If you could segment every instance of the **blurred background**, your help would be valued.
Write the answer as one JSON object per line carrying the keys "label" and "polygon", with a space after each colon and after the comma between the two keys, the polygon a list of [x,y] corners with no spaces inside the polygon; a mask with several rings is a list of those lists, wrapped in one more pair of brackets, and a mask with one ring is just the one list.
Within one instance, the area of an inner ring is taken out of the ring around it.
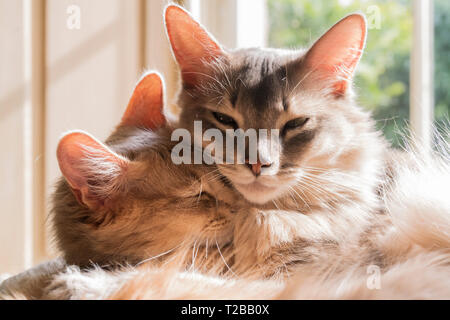
{"label": "blurred background", "polygon": [[[51,231],[46,223],[49,196],[60,173],[56,161],[55,152],[59,137],[68,130],[83,129],[104,140],[119,121],[136,82],[145,69],[158,69],[165,77],[168,89],[167,98],[172,101],[178,87],[178,75],[163,28],[162,13],[167,0],[0,0],[0,140],[1,144],[0,173],[0,273],[21,271],[57,254],[52,246]],[[379,127],[395,147],[403,145],[398,134],[411,126],[415,134],[425,141],[431,141],[431,126],[434,122],[439,128],[448,117],[450,102],[450,1],[444,0],[189,0],[176,2],[188,8],[227,48],[256,46],[286,48],[307,47],[336,22],[348,14],[357,11],[367,15],[369,26],[367,47],[357,73],[355,86],[361,106],[372,111]],[[175,107],[170,103],[169,107],[173,112]]]}

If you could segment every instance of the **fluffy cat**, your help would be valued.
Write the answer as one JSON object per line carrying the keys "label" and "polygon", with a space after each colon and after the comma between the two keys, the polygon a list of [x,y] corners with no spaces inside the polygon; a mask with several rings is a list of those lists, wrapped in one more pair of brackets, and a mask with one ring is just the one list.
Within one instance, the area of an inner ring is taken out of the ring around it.
{"label": "fluffy cat", "polygon": [[163,81],[157,73],[150,73],[141,80],[135,90],[120,125],[104,144],[84,132],[71,132],[62,138],[58,147],[57,155],[64,178],[59,181],[53,200],[52,220],[55,232],[55,239],[68,264],[87,266],[93,263],[101,265],[128,263],[132,265],[182,246],[185,241],[190,248],[190,238],[200,241],[214,237],[218,242],[229,241],[230,221],[235,208],[221,200],[228,196],[223,190],[215,190],[215,180],[207,180],[211,169],[206,166],[178,166],[172,163],[170,155],[173,144],[170,140],[170,126],[166,124],[163,114]]}
{"label": "fluffy cat", "polygon": [[[170,278],[169,265],[216,276],[241,277],[236,285],[212,281],[219,288],[228,288],[231,296],[237,288],[258,286],[258,282],[243,279],[265,279],[278,280],[294,274],[292,287],[265,281],[260,288],[274,291],[263,297],[308,298],[406,297],[412,289],[423,291],[414,297],[448,297],[449,252],[449,205],[438,191],[430,204],[429,190],[409,189],[410,183],[426,176],[434,191],[436,182],[448,185],[448,160],[425,156],[416,162],[409,154],[399,155],[390,150],[368,114],[356,106],[351,88],[351,78],[363,51],[366,35],[365,18],[359,15],[350,15],[335,25],[307,51],[287,51],[264,49],[225,50],[181,7],[170,5],[165,14],[167,32],[181,70],[183,84],[178,103],[182,111],[179,122],[172,129],[161,115],[163,85],[153,76],[144,78],[136,89],[122,123],[105,145],[85,133],[76,132],[63,137],[58,149],[58,157],[65,180],[61,181],[55,195],[53,215],[58,243],[68,262],[85,266],[92,262],[102,265],[146,262],[163,268],[142,273],[124,272],[125,280],[120,276],[109,278],[104,288],[113,288],[111,298],[141,298],[176,297],[176,290],[170,295],[158,295],[161,274]],[[169,158],[174,143],[169,138],[173,129],[182,128],[194,132],[194,121],[202,121],[203,129],[280,129],[279,153],[273,154],[259,142],[257,163],[223,165],[174,165]],[[386,280],[381,291],[369,292],[365,283],[367,266],[376,266]],[[201,289],[193,297],[210,297],[209,277],[190,279],[187,283]],[[424,276],[408,283],[406,275],[421,271]],[[180,274],[165,284],[167,290],[177,286]],[[65,273],[56,278],[65,283],[72,278]],[[244,289],[241,297],[256,297]],[[86,280],[99,275],[94,272],[86,275]]]}

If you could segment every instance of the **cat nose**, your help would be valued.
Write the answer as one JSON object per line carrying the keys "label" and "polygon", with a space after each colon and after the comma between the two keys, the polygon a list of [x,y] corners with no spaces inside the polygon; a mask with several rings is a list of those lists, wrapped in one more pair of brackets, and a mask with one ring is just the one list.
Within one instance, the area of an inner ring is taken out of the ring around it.
{"label": "cat nose", "polygon": [[272,166],[272,163],[265,162],[267,163],[262,164],[260,160],[259,161],[258,159],[256,164],[250,164],[247,159],[246,164],[255,176],[256,177],[260,176],[262,168],[268,168]]}

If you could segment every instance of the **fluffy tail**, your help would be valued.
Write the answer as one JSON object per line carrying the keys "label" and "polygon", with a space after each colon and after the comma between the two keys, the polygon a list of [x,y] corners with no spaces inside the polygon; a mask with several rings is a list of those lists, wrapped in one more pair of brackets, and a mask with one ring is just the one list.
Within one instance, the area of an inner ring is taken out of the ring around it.
{"label": "fluffy tail", "polygon": [[450,249],[450,145],[448,139],[450,131],[446,130],[446,138],[439,134],[436,150],[430,150],[418,144],[410,146],[406,154],[408,158],[395,162],[394,167],[395,176],[393,185],[387,191],[385,197],[386,207],[394,224],[402,234],[414,243],[428,249]]}

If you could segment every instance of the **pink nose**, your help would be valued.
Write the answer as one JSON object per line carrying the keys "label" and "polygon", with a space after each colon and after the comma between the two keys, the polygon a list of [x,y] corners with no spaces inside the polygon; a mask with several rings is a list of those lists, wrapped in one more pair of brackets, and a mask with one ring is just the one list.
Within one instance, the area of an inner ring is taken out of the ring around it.
{"label": "pink nose", "polygon": [[263,168],[267,168],[271,166],[271,163],[262,164],[260,160],[258,159],[256,164],[249,164],[247,160],[247,165],[256,177],[260,176],[261,174],[261,169]]}
{"label": "pink nose", "polygon": [[262,165],[260,161],[258,160],[259,161],[255,164],[252,164],[251,167],[251,169],[253,173],[255,176],[259,176],[261,173],[261,169]]}

